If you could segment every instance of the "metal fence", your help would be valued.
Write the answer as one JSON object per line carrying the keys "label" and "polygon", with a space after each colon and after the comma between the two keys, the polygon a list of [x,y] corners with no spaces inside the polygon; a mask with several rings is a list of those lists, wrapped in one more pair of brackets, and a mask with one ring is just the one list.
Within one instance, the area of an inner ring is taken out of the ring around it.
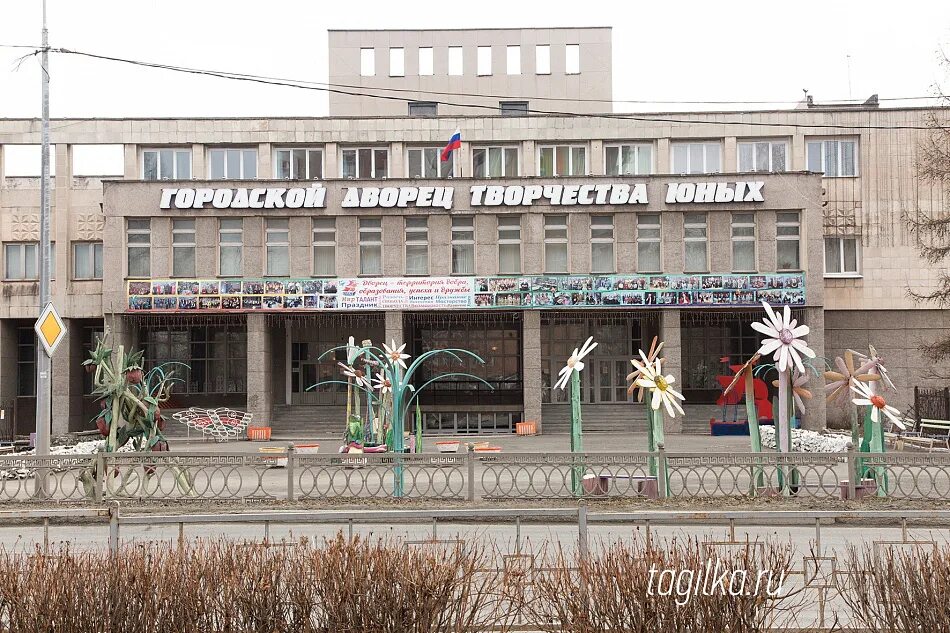
{"label": "metal fence", "polygon": [[772,496],[781,495],[817,499],[853,498],[872,495],[899,499],[950,500],[950,453],[888,453],[884,454],[842,453],[668,453],[662,448],[654,453],[586,453],[432,454],[328,455],[298,454],[292,447],[282,454],[217,453],[123,453],[52,457],[0,456],[0,502],[138,500],[335,500],[401,497],[432,500],[485,501],[549,500],[587,498],[692,498]]}

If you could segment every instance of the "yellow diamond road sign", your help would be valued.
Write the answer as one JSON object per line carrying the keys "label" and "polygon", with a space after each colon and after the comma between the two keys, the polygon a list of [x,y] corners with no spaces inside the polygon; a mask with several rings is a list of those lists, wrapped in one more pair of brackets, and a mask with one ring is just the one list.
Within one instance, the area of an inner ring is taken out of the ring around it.
{"label": "yellow diamond road sign", "polygon": [[66,332],[66,328],[64,323],[51,302],[46,305],[46,306],[34,325],[34,329],[48,356],[52,356],[56,348],[65,336]]}

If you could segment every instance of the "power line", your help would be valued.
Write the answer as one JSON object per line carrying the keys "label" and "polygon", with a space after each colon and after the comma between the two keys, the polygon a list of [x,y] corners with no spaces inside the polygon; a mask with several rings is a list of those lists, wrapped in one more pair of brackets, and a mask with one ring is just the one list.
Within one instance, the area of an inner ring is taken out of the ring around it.
{"label": "power line", "polygon": [[[50,48],[49,52],[72,55],[113,62],[190,74],[255,83],[360,97],[407,102],[417,100],[398,96],[367,93],[362,90],[345,89],[312,82],[241,73],[194,68],[123,58],[61,48]],[[931,130],[931,126],[895,125],[852,125],[820,123],[805,124],[780,122],[746,121],[679,118],[668,115],[597,113],[584,113],[528,108],[526,112],[532,114],[578,118],[589,118],[636,121],[650,123],[668,123],[692,125],[727,125],[761,127],[782,127],[812,129],[858,130]],[[441,105],[487,110],[497,114],[499,108],[491,105],[444,100],[432,102]],[[787,110],[789,114],[807,111]],[[759,114],[754,111],[737,114]],[[486,95],[473,95],[481,97]]]}

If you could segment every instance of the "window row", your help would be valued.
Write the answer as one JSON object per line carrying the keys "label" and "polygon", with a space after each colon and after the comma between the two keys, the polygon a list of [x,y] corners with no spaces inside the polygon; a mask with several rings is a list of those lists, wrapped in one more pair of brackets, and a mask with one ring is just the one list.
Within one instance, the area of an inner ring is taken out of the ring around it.
{"label": "window row", "polygon": [[[406,217],[400,241],[384,240],[382,217],[359,217],[357,222],[358,270],[360,275],[430,275],[430,245],[445,243],[442,238],[430,236],[429,217]],[[590,273],[617,273],[617,233],[614,214],[592,214],[585,235],[572,241],[567,214],[547,214],[543,216],[542,267],[545,274],[569,274],[572,248],[589,248]],[[710,271],[709,219],[705,212],[684,212],[682,234],[675,242],[664,241],[662,213],[636,213],[635,233],[630,241],[635,242],[637,272],[663,273],[663,248],[681,248],[685,273],[705,273]],[[497,215],[492,235],[484,237],[484,242],[497,244],[497,270],[499,274],[520,274],[524,271],[523,248],[523,215]],[[732,272],[756,272],[759,268],[756,214],[752,212],[732,212],[730,216],[731,265]],[[218,219],[217,266],[218,276],[237,277],[244,275],[244,218],[222,218]],[[264,218],[263,272],[267,276],[290,276],[290,227],[288,218]],[[781,271],[801,270],[801,223],[799,211],[777,212],[775,226],[775,269]],[[451,275],[475,275],[475,215],[453,215],[447,241],[451,250]],[[337,237],[336,217],[313,217],[311,226],[312,270],[313,276],[336,276]],[[194,218],[172,219],[172,277],[192,278],[197,277],[197,249]],[[151,278],[151,219],[130,217],[127,222],[127,269],[129,278]],[[826,274],[857,274],[859,264],[856,238],[826,238]],[[101,248],[87,252],[82,243],[74,243],[74,270],[87,270],[81,266],[91,266],[94,275],[101,277]],[[385,270],[383,251],[402,243],[405,267],[402,271]],[[8,248],[7,257],[22,257],[17,250]],[[13,266],[9,262],[6,270],[22,270]]]}
{"label": "window row", "polygon": [[[38,242],[8,242],[3,245],[4,279],[14,281],[23,281],[38,280],[40,263]],[[103,279],[103,242],[77,241],[71,244],[72,256],[69,277],[74,280],[86,280]],[[51,243],[50,257],[51,275],[55,279],[56,261],[56,243]]]}
{"label": "window row", "polygon": [[[497,69],[493,66],[493,52],[503,50],[504,74],[511,75],[522,75],[522,46],[518,45],[494,46],[477,46],[475,52],[475,76],[490,76],[501,70],[501,60]],[[447,46],[446,71],[449,76],[461,76],[465,74],[465,49],[461,46]],[[406,49],[402,47],[389,47],[388,52],[388,76],[393,77],[404,77],[406,73]],[[551,75],[551,44],[539,44],[534,46],[534,73],[538,75]],[[419,47],[416,52],[417,58],[417,75],[422,76],[431,76],[435,74],[435,49],[431,47]],[[565,44],[564,49],[564,73],[570,75],[580,73],[580,44]],[[376,76],[376,49],[368,47],[360,48],[360,75],[366,77]]]}
{"label": "window row", "polygon": [[[832,177],[857,176],[858,154],[857,140],[832,139],[806,142],[806,169]],[[538,145],[536,152],[537,175],[544,177],[567,176],[586,176],[591,174],[587,143]],[[610,176],[649,175],[656,172],[654,144],[649,142],[605,143],[603,152],[604,174]],[[670,174],[699,174],[723,172],[721,141],[675,142],[670,147]],[[340,178],[381,179],[397,176],[391,172],[390,149],[384,146],[345,147],[339,151]],[[737,172],[783,172],[790,170],[788,140],[762,140],[737,143]],[[276,149],[273,156],[274,178],[294,180],[319,180],[324,178],[324,149],[299,147]],[[257,148],[210,148],[208,152],[208,176],[215,180],[238,180],[259,178]],[[472,176],[480,178],[517,177],[521,175],[519,145],[472,146],[471,153]],[[406,177],[432,179],[466,175],[456,166],[456,151],[443,161],[441,157],[443,146],[409,147],[405,153]],[[148,180],[192,179],[191,149],[143,149],[143,179]]]}

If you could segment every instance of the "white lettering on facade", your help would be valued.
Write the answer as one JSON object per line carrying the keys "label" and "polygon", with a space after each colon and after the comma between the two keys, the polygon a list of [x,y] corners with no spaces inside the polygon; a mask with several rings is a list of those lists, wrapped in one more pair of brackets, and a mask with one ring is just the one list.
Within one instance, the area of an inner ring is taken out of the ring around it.
{"label": "white lettering on facade", "polygon": [[765,181],[758,181],[750,182],[738,181],[733,184],[709,182],[697,183],[669,183],[665,200],[667,204],[688,203],[717,203],[740,202],[765,202],[762,190]]}
{"label": "white lettering on facade", "polygon": [[252,189],[240,188],[235,189],[189,188],[163,188],[160,203],[160,209],[201,209],[209,206],[219,209],[231,208],[238,209],[254,208],[259,209],[306,208],[324,208],[326,199],[326,189],[319,184],[306,188],[256,188]]}

